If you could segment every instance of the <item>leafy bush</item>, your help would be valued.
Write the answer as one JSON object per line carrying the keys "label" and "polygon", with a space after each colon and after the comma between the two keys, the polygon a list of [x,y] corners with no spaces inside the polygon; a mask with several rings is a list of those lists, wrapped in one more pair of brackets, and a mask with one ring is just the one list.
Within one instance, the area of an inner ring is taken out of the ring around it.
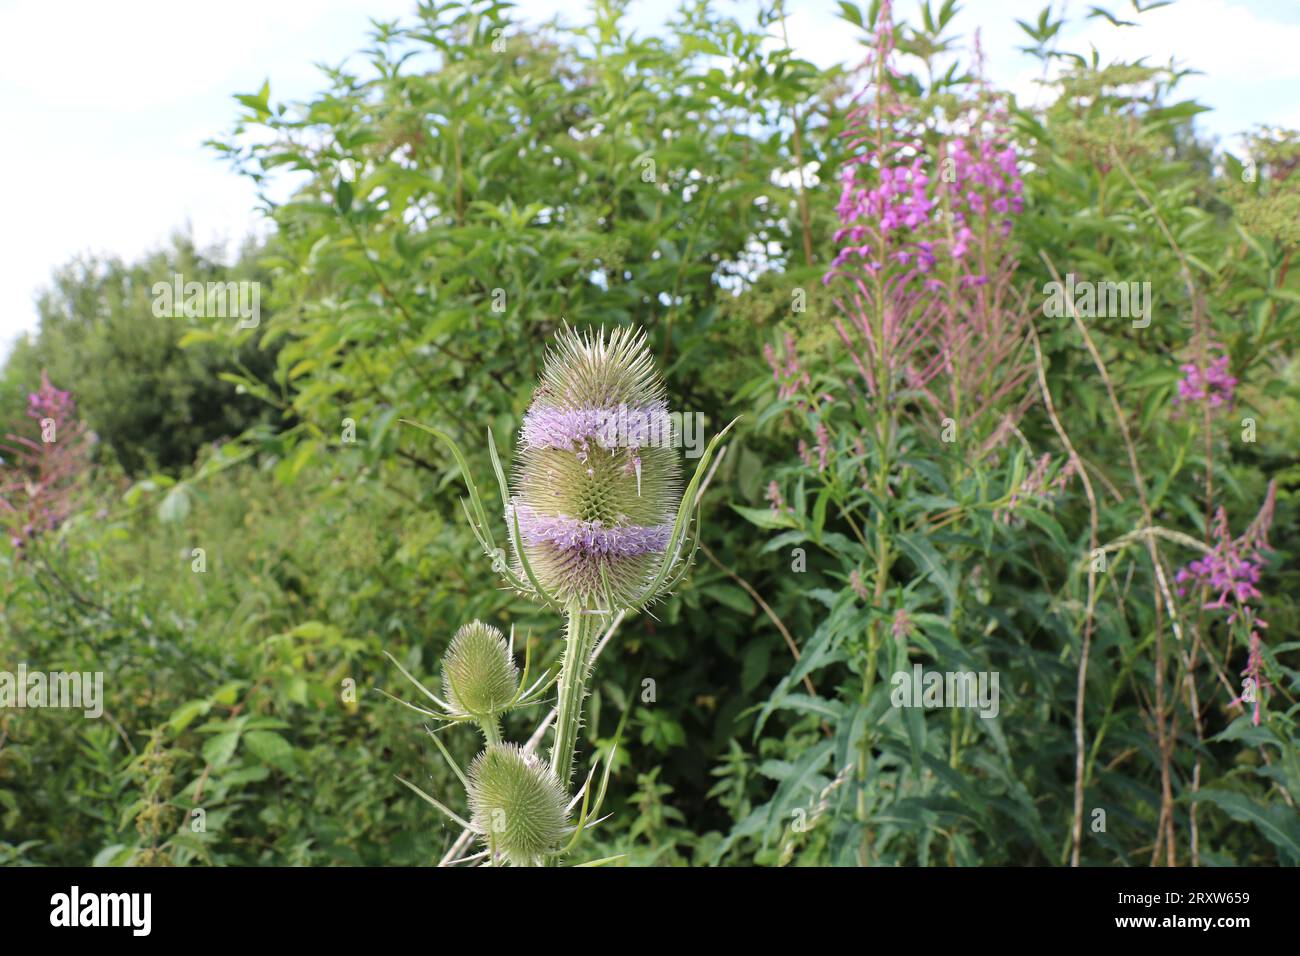
{"label": "leafy bush", "polygon": [[[239,261],[229,268],[196,248],[188,239],[176,237],[171,246],[128,264],[116,259],[81,258],[60,270],[38,302],[39,334],[19,341],[8,361],[0,394],[15,396],[35,389],[44,368],[55,382],[74,389],[83,419],[100,440],[102,451],[130,476],[161,469],[173,474],[191,465],[203,445],[241,432],[270,417],[263,406],[222,376],[236,373],[260,381],[274,366],[274,348],[232,347],[227,343],[239,319],[186,316],[178,301],[175,316],[157,317],[155,285],[172,285],[176,275],[191,283],[266,282],[266,274],[256,265],[257,247],[246,246]],[[8,402],[0,422],[20,407]]]}

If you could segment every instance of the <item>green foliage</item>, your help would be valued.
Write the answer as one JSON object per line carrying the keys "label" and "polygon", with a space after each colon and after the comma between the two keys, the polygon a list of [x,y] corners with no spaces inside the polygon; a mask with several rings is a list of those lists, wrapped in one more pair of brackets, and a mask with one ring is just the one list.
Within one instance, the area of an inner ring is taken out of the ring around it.
{"label": "green foliage", "polygon": [[0,423],[21,413],[22,404],[12,399],[35,388],[44,367],[56,383],[73,383],[79,411],[106,451],[127,474],[136,475],[157,468],[173,473],[192,464],[202,445],[233,436],[267,417],[265,407],[222,376],[237,373],[259,381],[273,368],[274,350],[232,347],[239,317],[196,317],[155,315],[155,284],[173,285],[175,275],[196,283],[266,282],[266,275],[255,265],[256,247],[248,245],[235,265],[227,268],[180,236],[169,247],[128,264],[116,259],[81,258],[58,271],[37,305],[41,328],[35,338],[19,341],[7,364],[1,393],[7,397]]}
{"label": "green foliage", "polygon": [[[271,234],[227,266],[183,240],[136,262],[85,260],[60,271],[41,304],[41,332],[16,348],[0,380],[0,432],[30,427],[23,408],[45,367],[102,442],[92,497],[20,559],[0,540],[0,666],[104,673],[103,719],[64,709],[0,709],[0,864],[432,865],[453,848],[461,829],[429,806],[427,795],[457,794],[479,745],[471,732],[429,734],[379,690],[411,700],[385,652],[415,681],[436,688],[447,643],[467,620],[510,631],[533,680],[559,669],[562,639],[555,612],[486,583],[482,544],[461,510],[460,465],[441,442],[398,421],[425,421],[467,448],[466,471],[489,475],[488,428],[506,450],[542,372],[546,341],[562,326],[645,326],[676,409],[705,414],[709,436],[743,414],[710,475],[696,567],[661,605],[625,618],[589,684],[579,782],[595,760],[611,769],[603,823],[583,836],[584,854],[629,865],[1096,864],[1192,863],[1207,865],[1300,864],[1297,604],[1300,385],[1293,134],[1261,129],[1240,157],[1198,140],[1177,73],[1063,51],[1051,12],[1021,24],[1034,52],[1064,66],[1047,107],[1011,112],[1025,186],[1007,302],[1033,319],[1026,380],[995,408],[1014,424],[983,445],[1000,416],[948,443],[912,396],[875,405],[833,324],[843,293],[821,281],[833,256],[850,80],[782,50],[779,14],[743,24],[687,3],[657,36],[633,37],[612,2],[577,27],[522,28],[499,3],[425,4],[403,24],[378,24],[357,69],[327,69],[319,95],[281,104],[268,88],[239,96],[239,122],[212,146],[264,190]],[[1177,594],[1176,572],[1212,546],[1216,508],[1242,533],[1268,500],[1275,481],[1270,560],[1262,576],[1261,723],[1239,697],[1252,657],[1246,618],[1202,607],[1214,594]],[[935,145],[976,80],[947,64],[951,2],[898,29],[898,47],[937,65],[897,80]],[[153,316],[154,285],[178,273],[196,281],[260,281],[261,322]],[[1070,273],[1080,280],[1150,282],[1152,321],[1043,315],[1045,285]],[[999,675],[998,713],[894,706],[895,676],[915,667]],[[1184,363],[1201,363],[1220,344],[1238,383],[1232,410],[1174,402]],[[524,689],[483,731],[526,741],[556,696]],[[805,389],[785,395],[763,358],[767,343],[809,375]],[[843,4],[846,27],[868,39],[880,5]],[[474,816],[471,800],[446,797],[453,815]],[[504,542],[505,521],[488,507],[490,535]],[[288,200],[270,181],[285,174],[298,186]]]}
{"label": "green foliage", "polygon": [[[439,844],[415,797],[394,793],[376,767],[390,760],[409,766],[437,757],[371,689],[384,681],[381,648],[436,632],[413,594],[380,571],[402,547],[421,550],[428,542],[402,529],[398,493],[344,470],[318,474],[291,490],[266,472],[229,464],[240,457],[229,444],[192,488],[193,505],[183,520],[163,521],[157,506],[166,495],[160,480],[136,486],[106,519],[76,518],[54,538],[42,539],[23,566],[6,569],[4,658],[47,669],[104,673],[104,718],[86,721],[79,711],[6,709],[0,715],[0,805],[10,809],[3,826],[7,843],[28,844],[27,859],[48,864],[127,863],[429,863]],[[302,492],[319,502],[316,511],[301,510]],[[417,653],[407,665],[422,670]]]}
{"label": "green foliage", "polygon": [[[1254,189],[1218,177],[1186,125],[1201,106],[1167,101],[1177,77],[1132,64],[1103,67],[1077,57],[1045,111],[1018,114],[1019,138],[1033,167],[1026,181],[1027,209],[1017,225],[1026,308],[1033,308],[1046,385],[1060,419],[1053,422],[1039,394],[1008,447],[986,458],[937,442],[927,428],[908,425],[885,447],[869,427],[859,441],[833,440],[825,472],[809,459],[785,469],[777,510],[740,512],[769,534],[772,552],[807,546],[807,577],[771,603],[797,614],[798,595],[819,603],[800,658],[760,709],[753,764],[772,784],[755,807],[754,790],[718,785],[740,821],[714,855],[721,862],[749,852],[757,862],[967,864],[1296,863],[1295,642],[1275,639],[1294,632],[1294,488],[1297,310],[1287,268],[1294,245],[1250,197],[1288,191],[1289,161],[1255,144],[1262,163],[1279,175]],[[1266,719],[1254,728],[1237,673],[1250,675],[1247,617],[1199,608],[1215,593],[1172,594],[1174,571],[1212,544],[1210,514],[1221,504],[1240,530],[1266,505],[1269,478],[1278,480],[1274,548],[1264,580]],[[1120,317],[1074,320],[1043,315],[1040,289],[1069,272],[1081,280],[1150,281],[1156,302],[1149,328]],[[929,670],[998,674],[1002,693],[999,712],[901,709],[892,699],[892,678],[919,663]],[[1202,362],[1208,342],[1222,343],[1240,383],[1232,413],[1174,405],[1181,364]],[[797,327],[814,394],[855,378],[851,364],[806,322]],[[766,428],[813,441],[815,425],[767,389]],[[1066,463],[1081,464],[1091,481],[1057,482]],[[1058,463],[1035,478],[1033,462],[1046,452]],[[1054,33],[1045,14],[1031,34],[1046,42]],[[735,754],[718,771],[739,778]],[[888,457],[905,448],[897,476]],[[886,473],[887,484],[858,481]]]}

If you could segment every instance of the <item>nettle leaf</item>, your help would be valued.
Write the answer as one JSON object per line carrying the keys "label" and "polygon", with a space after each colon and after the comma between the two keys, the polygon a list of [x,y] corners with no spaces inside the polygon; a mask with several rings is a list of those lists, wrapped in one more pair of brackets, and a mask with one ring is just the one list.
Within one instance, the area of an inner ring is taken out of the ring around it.
{"label": "nettle leaf", "polygon": [[897,540],[902,549],[912,560],[922,574],[939,588],[947,602],[948,614],[957,602],[956,588],[951,574],[942,558],[927,538],[916,532],[906,532],[898,535]]}
{"label": "nettle leaf", "polygon": [[796,526],[795,517],[787,512],[778,512],[772,509],[753,508],[732,504],[732,509],[753,524],[761,528],[774,529],[792,528]]}
{"label": "nettle leaf", "polygon": [[169,719],[169,725],[172,730],[178,733],[186,728],[196,718],[207,714],[211,706],[209,701],[200,699],[190,701],[175,710]]}
{"label": "nettle leaf", "polygon": [[219,768],[228,763],[233,756],[238,746],[241,735],[240,729],[222,731],[210,738],[204,745],[202,749],[203,759],[215,768]]}
{"label": "nettle leaf", "polygon": [[812,519],[812,535],[815,540],[820,540],[822,536],[822,530],[826,520],[827,507],[831,498],[831,489],[823,486],[814,504]]}
{"label": "nettle leaf", "polygon": [[1255,800],[1241,793],[1212,788],[1199,791],[1193,798],[1199,801],[1212,803],[1237,822],[1251,823],[1278,849],[1286,865],[1300,865],[1300,820],[1293,809],[1281,803],[1269,804]]}
{"label": "nettle leaf", "polygon": [[785,550],[810,539],[807,532],[800,530],[793,530],[782,533],[768,540],[761,549],[762,553]]}
{"label": "nettle leaf", "polygon": [[275,732],[263,730],[251,730],[243,736],[248,751],[259,760],[284,770],[293,769],[293,747],[284,737]]}
{"label": "nettle leaf", "polygon": [[1272,744],[1285,752],[1285,744],[1268,725],[1255,726],[1251,717],[1244,714],[1234,720],[1224,731],[1209,739],[1209,742],[1242,742],[1249,746],[1254,747]]}
{"label": "nettle leaf", "polygon": [[832,723],[838,722],[843,715],[847,706],[844,702],[815,697],[802,693],[784,695],[781,701],[781,708],[798,713],[814,714]]}
{"label": "nettle leaf", "polygon": [[750,616],[754,614],[756,610],[754,603],[747,593],[737,586],[723,583],[706,585],[701,590],[704,595],[717,601],[738,613]]}

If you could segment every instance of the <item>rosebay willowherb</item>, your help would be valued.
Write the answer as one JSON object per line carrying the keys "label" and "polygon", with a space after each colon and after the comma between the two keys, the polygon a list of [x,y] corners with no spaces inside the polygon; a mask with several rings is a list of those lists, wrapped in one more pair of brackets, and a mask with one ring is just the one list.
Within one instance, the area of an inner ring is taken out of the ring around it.
{"label": "rosebay willowherb", "polygon": [[[526,654],[522,677],[513,662],[513,642],[488,625],[473,621],[458,632],[443,658],[444,701],[388,656],[437,708],[401,703],[440,722],[429,734],[467,790],[472,819],[467,820],[405,779],[401,781],[485,844],[484,850],[465,859],[519,865],[554,864],[570,852],[598,815],[608,782],[609,760],[597,792],[593,793],[594,766],[574,796],[568,795],[596,639],[620,614],[640,611],[676,587],[691,566],[698,537],[701,484],[727,425],[707,446],[690,481],[682,485],[679,456],[664,386],[642,332],[626,328],[582,334],[565,326],[546,356],[543,373],[521,426],[513,484],[507,482],[490,430],[487,439],[508,531],[509,553],[499,547],[463,452],[449,436],[435,428],[408,422],[446,442],[464,477],[469,497],[462,502],[473,531],[494,569],[515,590],[564,614],[567,626],[557,674],[546,672],[529,684],[530,661]],[[544,700],[556,688],[554,741],[548,762],[502,739],[500,721],[510,710]],[[465,775],[437,736],[447,725],[469,722],[478,725],[487,745]],[[576,823],[568,814],[582,800]]]}

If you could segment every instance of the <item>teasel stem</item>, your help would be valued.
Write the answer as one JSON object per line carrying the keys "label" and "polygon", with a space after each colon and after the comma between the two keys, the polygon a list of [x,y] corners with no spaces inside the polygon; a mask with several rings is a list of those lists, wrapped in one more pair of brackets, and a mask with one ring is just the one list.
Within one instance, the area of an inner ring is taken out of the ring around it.
{"label": "teasel stem", "polygon": [[500,724],[498,718],[495,715],[475,720],[484,737],[485,743],[488,746],[501,743]]}
{"label": "teasel stem", "polygon": [[576,601],[566,606],[567,626],[561,672],[558,683],[558,700],[555,739],[551,755],[551,765],[559,780],[567,790],[571,779],[578,736],[582,722],[582,708],[593,648],[600,626],[600,616],[587,611]]}

